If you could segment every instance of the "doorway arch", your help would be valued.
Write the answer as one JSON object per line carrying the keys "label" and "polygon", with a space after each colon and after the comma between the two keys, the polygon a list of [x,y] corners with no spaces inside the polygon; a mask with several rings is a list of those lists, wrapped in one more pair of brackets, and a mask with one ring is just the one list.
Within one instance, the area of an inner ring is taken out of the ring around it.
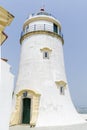
{"label": "doorway arch", "polygon": [[[19,91],[16,95],[16,102],[15,109],[12,113],[11,115],[10,126],[22,124],[26,124],[31,126],[29,127],[36,126],[37,118],[38,120],[39,108],[40,98],[41,94],[36,91],[28,89],[26,89]],[[28,117],[25,118],[25,108],[27,108],[28,108],[27,113],[28,113]],[[22,102],[27,102],[26,105],[27,103],[27,107],[25,107],[24,103]]]}

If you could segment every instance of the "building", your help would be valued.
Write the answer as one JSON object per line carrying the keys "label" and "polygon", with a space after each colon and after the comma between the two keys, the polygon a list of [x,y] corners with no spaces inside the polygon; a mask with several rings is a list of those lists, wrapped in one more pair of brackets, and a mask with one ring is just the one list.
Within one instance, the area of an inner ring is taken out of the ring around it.
{"label": "building", "polygon": [[[0,58],[0,118],[1,116],[0,125],[0,130],[8,130],[9,128],[9,122],[11,109],[12,99],[12,94],[14,86],[14,76],[11,72],[11,70],[10,72],[11,67],[7,62],[8,60],[4,58]],[[12,21],[14,17],[13,15],[8,12],[8,11],[1,7],[0,8],[0,45],[2,45],[7,38],[7,36],[4,32],[6,26],[10,25],[10,24]]]}
{"label": "building", "polygon": [[[35,130],[60,130],[61,127],[64,130],[68,125],[69,130],[86,130],[84,129],[87,128],[87,124],[84,124],[85,120],[80,117],[80,116],[75,109],[71,100],[69,91],[68,87],[68,83],[66,78],[64,62],[63,53],[63,47],[64,41],[60,22],[50,14],[44,11],[44,9],[41,9],[38,13],[30,15],[28,19],[24,22],[23,29],[20,40],[21,46],[20,62],[19,69],[18,77],[14,94],[12,112],[10,123],[10,130],[26,130],[30,129]],[[81,128],[82,124],[83,125],[82,129]]]}
{"label": "building", "polygon": [[14,86],[14,75],[10,72],[11,66],[7,63],[7,59],[0,59],[0,114],[1,118],[0,123],[0,129],[3,130],[8,130],[9,128],[9,122],[11,111],[12,98],[12,94]]}
{"label": "building", "polygon": [[5,27],[6,28],[7,25],[8,27],[11,23],[14,17],[14,16],[2,7],[0,5],[0,45],[2,45],[7,38],[8,37],[4,32]]}

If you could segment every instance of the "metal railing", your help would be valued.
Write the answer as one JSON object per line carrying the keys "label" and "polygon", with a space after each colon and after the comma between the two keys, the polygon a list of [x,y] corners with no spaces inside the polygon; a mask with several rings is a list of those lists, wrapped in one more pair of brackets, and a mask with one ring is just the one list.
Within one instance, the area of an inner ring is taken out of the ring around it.
{"label": "metal railing", "polygon": [[57,31],[58,32],[55,32],[53,26],[52,25],[44,24],[33,24],[35,25],[26,26],[25,28],[21,33],[21,37],[26,34],[30,32],[37,31],[47,31],[56,33],[57,34],[63,38],[63,34],[62,34],[60,29],[59,31],[59,27]]}

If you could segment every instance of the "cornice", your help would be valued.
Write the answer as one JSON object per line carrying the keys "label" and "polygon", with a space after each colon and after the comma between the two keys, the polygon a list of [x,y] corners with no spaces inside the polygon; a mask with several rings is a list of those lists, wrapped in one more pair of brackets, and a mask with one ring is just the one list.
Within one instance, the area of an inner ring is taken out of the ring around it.
{"label": "cornice", "polygon": [[63,42],[61,43],[64,44],[64,39],[59,35],[53,32],[42,30],[38,31],[35,31],[29,32],[23,35],[20,39],[20,44],[22,44],[22,41],[26,38],[33,35],[44,34],[42,35],[47,35],[58,38],[59,39]]}

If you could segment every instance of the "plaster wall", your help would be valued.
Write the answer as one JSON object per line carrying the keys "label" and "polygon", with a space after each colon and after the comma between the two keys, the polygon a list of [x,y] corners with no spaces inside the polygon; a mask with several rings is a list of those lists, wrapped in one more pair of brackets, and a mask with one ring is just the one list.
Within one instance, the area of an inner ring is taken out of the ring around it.
{"label": "plaster wall", "polygon": [[11,108],[12,99],[12,95],[14,83],[14,76],[10,71],[10,65],[4,61],[0,59],[0,81],[1,79],[0,84],[0,130],[8,130],[9,128],[9,123]]}
{"label": "plaster wall", "polygon": [[[54,82],[58,80],[58,81],[62,80],[66,82],[67,82],[66,80],[64,64],[62,44],[60,40],[54,37],[52,37],[48,35],[42,35],[36,34],[38,35],[31,36],[27,38],[22,42],[21,51],[20,61],[19,70],[18,78],[17,83],[16,91],[19,91],[24,88],[29,88],[34,89],[38,91],[40,91],[40,89],[43,93],[41,85],[42,86],[45,86],[42,84],[45,84],[47,82]],[[52,50],[50,53],[49,59],[43,59],[43,52],[40,50],[44,48],[48,48]]]}
{"label": "plaster wall", "polygon": [[80,115],[83,119],[87,121],[87,114],[80,114]]}

